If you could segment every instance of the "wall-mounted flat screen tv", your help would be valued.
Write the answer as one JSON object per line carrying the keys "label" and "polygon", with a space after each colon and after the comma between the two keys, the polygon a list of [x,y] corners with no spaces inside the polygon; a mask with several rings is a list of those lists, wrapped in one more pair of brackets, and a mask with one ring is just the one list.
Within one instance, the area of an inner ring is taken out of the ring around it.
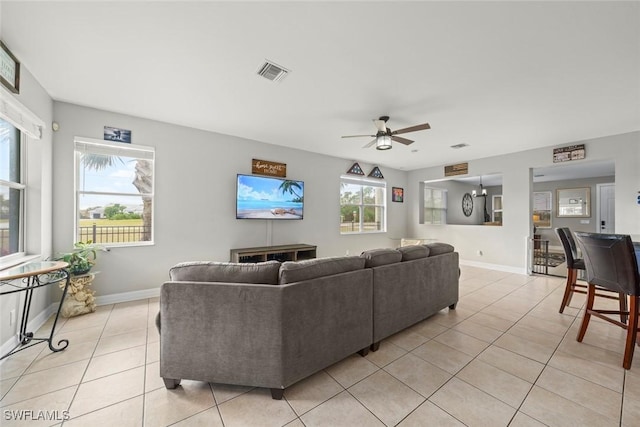
{"label": "wall-mounted flat screen tv", "polygon": [[243,219],[303,220],[304,202],[304,181],[290,180],[282,178],[237,174],[236,206],[236,219]]}

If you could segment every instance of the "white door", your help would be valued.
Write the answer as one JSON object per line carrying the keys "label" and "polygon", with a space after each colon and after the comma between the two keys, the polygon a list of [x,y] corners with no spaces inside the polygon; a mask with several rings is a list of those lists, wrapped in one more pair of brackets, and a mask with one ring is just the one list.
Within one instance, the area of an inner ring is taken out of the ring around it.
{"label": "white door", "polygon": [[597,232],[602,233],[609,233],[607,234],[615,233],[615,184],[598,184],[597,187],[598,213],[597,218]]}

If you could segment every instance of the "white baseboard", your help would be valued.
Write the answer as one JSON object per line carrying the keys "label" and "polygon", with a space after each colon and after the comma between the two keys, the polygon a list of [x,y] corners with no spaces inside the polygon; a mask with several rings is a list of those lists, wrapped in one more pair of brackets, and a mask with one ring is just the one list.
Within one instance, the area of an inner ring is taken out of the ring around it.
{"label": "white baseboard", "polygon": [[512,273],[519,274],[528,275],[529,273],[527,269],[518,267],[509,266],[487,263],[475,261],[465,260],[460,259],[460,264],[463,265],[494,270]]}
{"label": "white baseboard", "polygon": [[[56,312],[58,308],[58,303],[52,303],[46,308],[28,322],[26,330],[29,332],[36,331],[48,320],[50,316]],[[19,342],[18,333],[0,346],[0,355],[3,355],[8,352],[12,350]],[[4,358],[0,363],[1,364],[10,358]],[[16,324],[16,328],[19,329],[19,324]],[[49,334],[50,330],[45,332]]]}
{"label": "white baseboard", "polygon": [[158,297],[160,294],[160,288],[152,288],[150,289],[121,293],[99,296],[96,299],[96,305],[104,305],[113,304],[132,301],[143,299]]}

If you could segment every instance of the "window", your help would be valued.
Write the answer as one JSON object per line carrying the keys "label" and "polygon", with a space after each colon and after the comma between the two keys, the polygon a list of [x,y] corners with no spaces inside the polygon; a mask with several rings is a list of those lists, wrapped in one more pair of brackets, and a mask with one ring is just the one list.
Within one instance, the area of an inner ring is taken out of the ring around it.
{"label": "window", "polygon": [[0,119],[0,258],[6,257],[23,252],[23,206],[25,187],[22,177],[22,160],[21,131],[5,120]]}
{"label": "window", "polygon": [[425,185],[424,190],[424,213],[423,224],[446,224],[447,204],[447,190],[427,187]]}
{"label": "window", "polygon": [[154,160],[155,156],[154,148],[150,147],[80,138],[75,139],[75,163],[76,177],[75,181],[76,201],[76,232],[75,241],[90,241],[111,246],[128,246],[153,243]]}
{"label": "window", "polygon": [[377,181],[351,177],[341,176],[340,201],[340,233],[343,234],[376,232],[386,232],[386,182]]}

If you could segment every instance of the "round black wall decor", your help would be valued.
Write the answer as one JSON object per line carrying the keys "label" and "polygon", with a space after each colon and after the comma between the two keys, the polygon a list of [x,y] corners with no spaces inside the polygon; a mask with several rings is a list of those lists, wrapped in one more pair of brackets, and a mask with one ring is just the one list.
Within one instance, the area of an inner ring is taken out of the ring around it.
{"label": "round black wall decor", "polygon": [[462,198],[462,210],[465,216],[469,217],[472,213],[473,209],[473,199],[470,193],[465,193]]}

